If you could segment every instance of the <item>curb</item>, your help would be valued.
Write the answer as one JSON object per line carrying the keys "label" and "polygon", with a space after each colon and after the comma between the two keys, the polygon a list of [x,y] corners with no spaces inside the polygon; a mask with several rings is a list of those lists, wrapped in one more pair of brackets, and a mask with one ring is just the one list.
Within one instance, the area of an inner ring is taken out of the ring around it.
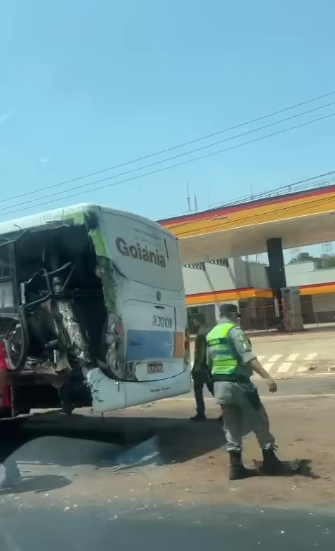
{"label": "curb", "polygon": [[302,373],[298,373],[284,377],[274,377],[274,381],[281,380],[286,380],[290,379],[291,380],[295,378],[309,378],[313,377],[315,378],[319,377],[322,378],[335,376],[335,372],[331,373],[315,373],[307,374],[303,372]]}
{"label": "curb", "polygon": [[[329,373],[330,372],[318,373],[314,373],[306,374],[306,372],[300,372],[302,373],[297,373],[290,375],[286,375],[280,376],[280,372],[279,374],[273,374],[272,378],[276,381],[285,380],[291,380],[297,378],[309,378],[313,377],[315,378],[319,377],[322,378],[335,376],[335,372]],[[256,375],[253,378],[258,381],[263,380],[260,376]]]}
{"label": "curb", "polygon": [[299,374],[296,375],[300,377],[308,376],[306,377],[313,376],[311,377],[324,376],[335,376],[335,372],[327,372],[315,373],[311,373],[307,375],[307,374],[303,372]]}

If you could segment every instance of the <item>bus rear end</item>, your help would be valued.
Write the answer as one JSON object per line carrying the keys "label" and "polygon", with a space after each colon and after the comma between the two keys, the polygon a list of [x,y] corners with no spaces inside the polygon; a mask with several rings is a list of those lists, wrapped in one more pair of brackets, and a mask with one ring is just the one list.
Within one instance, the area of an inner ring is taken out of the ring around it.
{"label": "bus rear end", "polygon": [[189,392],[191,388],[188,343],[186,336],[187,319],[184,290],[178,244],[176,238],[157,224],[134,215],[102,211],[102,227],[105,240],[108,244],[110,257],[121,277],[120,282],[117,286],[116,300],[118,313],[122,321],[125,368],[125,378],[129,383],[126,388],[126,407],[152,400],[174,396]]}

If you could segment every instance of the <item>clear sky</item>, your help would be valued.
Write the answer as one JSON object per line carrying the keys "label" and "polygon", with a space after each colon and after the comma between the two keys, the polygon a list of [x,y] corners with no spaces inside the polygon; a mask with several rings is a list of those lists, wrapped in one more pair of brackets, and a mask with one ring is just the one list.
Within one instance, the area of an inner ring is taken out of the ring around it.
{"label": "clear sky", "polygon": [[[186,183],[197,196],[198,208],[207,208],[209,204],[230,201],[247,194],[260,192],[335,169],[334,144],[335,117],[291,132],[171,170],[100,190],[91,187],[89,192],[68,199],[69,189],[99,178],[92,178],[51,190],[51,185],[179,144],[334,90],[335,3],[330,0],[283,0],[276,2],[265,0],[226,2],[222,0],[99,0],[2,0],[0,7],[1,84],[0,89],[0,171],[2,200],[41,188],[48,188],[34,195],[0,204],[0,220],[79,202],[93,201],[159,218],[187,211]],[[24,211],[30,204],[14,206],[24,201],[34,199],[40,203],[47,202],[42,197],[58,191],[57,202]],[[335,105],[302,118],[301,122],[334,112]],[[101,179],[138,166],[134,165],[101,175]],[[295,120],[272,130],[300,122]],[[215,139],[222,139],[235,134],[231,133]],[[335,96],[323,101],[335,101]]]}

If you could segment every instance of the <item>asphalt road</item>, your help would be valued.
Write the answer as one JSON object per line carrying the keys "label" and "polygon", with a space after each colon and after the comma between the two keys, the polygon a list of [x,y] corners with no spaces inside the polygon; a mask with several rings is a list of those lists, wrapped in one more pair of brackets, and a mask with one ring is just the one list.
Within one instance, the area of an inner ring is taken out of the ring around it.
{"label": "asphalt road", "polygon": [[273,551],[280,551],[300,545],[305,551],[318,549],[331,551],[335,544],[335,518],[332,513],[291,510],[267,509],[241,507],[191,506],[157,506],[153,504],[145,509],[139,509],[112,504],[103,507],[85,506],[66,512],[55,509],[32,508],[21,509],[19,515],[13,506],[1,506],[0,527],[0,547],[2,551],[58,551],[62,549],[66,551],[90,551],[94,549],[103,551],[112,548],[128,551],[149,551],[153,550],[168,551],[186,546],[195,551],[226,549],[230,551],[240,551],[245,548],[251,551],[269,548]]}
{"label": "asphalt road", "polygon": [[[168,479],[162,484],[162,471],[167,473],[177,462],[184,463],[186,470],[179,481],[175,480],[177,491],[183,492],[192,454],[198,462],[203,454],[214,453],[222,444],[221,431],[216,429],[216,423],[210,425],[206,433],[212,432],[212,451],[204,447],[208,438],[198,438],[197,427],[190,426],[187,419],[171,418],[178,415],[178,400],[168,407],[167,417],[156,420],[153,426],[145,419],[112,418],[103,423],[97,418],[74,417],[72,429],[64,428],[66,418],[43,415],[29,421],[19,428],[9,423],[0,425],[1,451],[19,465],[23,476],[28,478],[19,487],[0,494],[0,549],[4,551],[44,551],[44,549],[74,551],[106,550],[112,545],[116,548],[149,551],[158,548],[162,551],[178,548],[186,542],[195,551],[217,549],[225,546],[231,551],[269,546],[274,551],[300,544],[305,549],[335,549],[335,510],[330,507],[326,510],[307,505],[293,507],[291,501],[284,503],[286,509],[271,507],[206,504],[190,500],[186,503],[166,497],[164,502],[164,484],[171,484]],[[269,395],[263,383],[259,383],[261,394],[272,399],[285,400],[289,397],[335,395],[335,377],[319,378],[310,377],[280,381],[277,398]],[[171,445],[176,439],[176,430],[183,448],[176,449]],[[150,489],[158,483],[160,499]],[[158,402],[151,411],[154,416],[160,413]],[[191,392],[179,400],[194,400]],[[196,442],[200,449],[191,451],[192,442]],[[154,431],[160,426],[159,442]],[[199,483],[195,475],[194,485],[197,490]],[[194,440],[189,440],[190,431],[194,432]],[[201,466],[193,465],[195,474]],[[224,468],[220,477],[225,478]]]}
{"label": "asphalt road", "polygon": [[[289,379],[283,379],[276,381],[278,386],[278,391],[276,395],[272,396],[278,399],[286,397],[299,396],[325,395],[334,394],[335,397],[335,375],[331,375],[322,377],[318,377],[317,375],[311,375],[304,377],[302,376]],[[266,385],[263,381],[259,380],[254,382],[259,389],[260,395],[265,398],[269,396],[269,393]],[[193,399],[193,393],[185,394],[181,399]],[[204,395],[207,397],[212,397],[206,388]]]}

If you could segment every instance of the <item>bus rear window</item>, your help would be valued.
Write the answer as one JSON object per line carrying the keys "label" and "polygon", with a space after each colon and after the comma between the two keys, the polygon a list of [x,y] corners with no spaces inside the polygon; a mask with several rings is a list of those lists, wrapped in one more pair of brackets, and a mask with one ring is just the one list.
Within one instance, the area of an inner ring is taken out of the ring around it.
{"label": "bus rear window", "polygon": [[102,227],[108,242],[112,260],[128,279],[160,289],[178,291],[182,289],[182,274],[177,241],[165,231],[125,215],[102,212]]}

